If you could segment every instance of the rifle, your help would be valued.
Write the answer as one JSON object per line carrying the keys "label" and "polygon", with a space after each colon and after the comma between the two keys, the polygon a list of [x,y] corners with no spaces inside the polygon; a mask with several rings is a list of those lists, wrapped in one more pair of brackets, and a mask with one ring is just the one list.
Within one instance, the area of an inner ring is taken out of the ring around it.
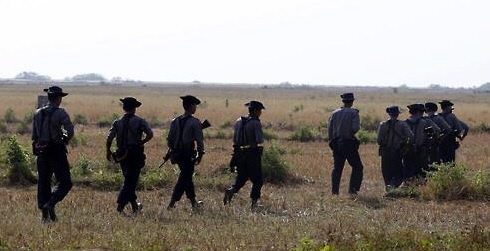
{"label": "rifle", "polygon": [[[158,168],[160,168],[164,166],[168,161],[169,160],[170,160],[172,153],[173,150],[170,148],[169,147],[166,153],[163,158],[164,161],[160,164]],[[212,126],[210,122],[206,119],[201,124],[201,129],[203,130],[208,128]]]}

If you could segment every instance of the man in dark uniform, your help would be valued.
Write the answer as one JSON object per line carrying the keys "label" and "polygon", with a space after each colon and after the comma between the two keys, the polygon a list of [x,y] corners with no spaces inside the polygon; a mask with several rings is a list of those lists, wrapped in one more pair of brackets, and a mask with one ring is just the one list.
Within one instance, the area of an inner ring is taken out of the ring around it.
{"label": "man in dark uniform", "polygon": [[405,155],[403,160],[404,166],[404,175],[405,179],[410,179],[416,177],[424,177],[426,172],[429,171],[428,147],[433,139],[434,135],[439,135],[440,131],[439,127],[431,120],[423,117],[425,109],[424,104],[413,104],[408,106],[410,116],[406,121],[414,135],[414,139],[413,144],[409,152]]}
{"label": "man in dark uniform", "polygon": [[451,127],[451,132],[442,140],[440,148],[440,156],[443,163],[450,163],[455,161],[455,153],[459,146],[459,142],[456,140],[458,139],[462,141],[467,135],[469,131],[469,128],[467,124],[457,118],[453,111],[453,103],[448,100],[444,100],[439,103],[443,112],[439,114],[444,118],[444,119]]}
{"label": "man in dark uniform", "polygon": [[[202,203],[201,201],[197,201],[195,191],[193,180],[195,165],[199,165],[205,152],[204,151],[204,140],[201,121],[194,117],[197,107],[202,102],[197,98],[188,94],[187,96],[180,97],[183,102],[184,114],[176,118],[174,118],[171,124],[167,139],[168,146],[171,152],[171,159],[172,163],[178,164],[180,170],[180,174],[167,209],[171,209],[175,207],[175,203],[180,200],[185,191],[187,197],[190,201],[193,208],[198,208]],[[197,152],[196,149],[196,143],[197,145]]]}
{"label": "man in dark uniform", "polygon": [[[67,152],[66,145],[74,135],[74,127],[67,112],[62,108],[59,107],[62,101],[62,97],[68,96],[68,93],[64,93],[60,87],[56,86],[52,86],[43,90],[47,93],[49,102],[48,105],[37,110],[34,116],[32,133],[33,151],[37,158],[37,164],[39,180],[38,183],[38,206],[42,212],[42,220],[45,222],[50,220],[56,221],[55,205],[62,200],[68,193],[72,187],[72,184],[69,165],[67,158]],[[59,184],[53,192],[51,189],[51,182],[53,172]],[[62,128],[67,131],[65,135]]]}
{"label": "man in dark uniform", "polygon": [[339,187],[342,173],[346,159],[352,167],[352,170],[349,187],[349,193],[352,195],[356,195],[360,189],[363,176],[363,165],[358,152],[360,141],[354,136],[360,129],[360,125],[359,110],[351,108],[355,99],[353,93],[345,93],[341,95],[343,107],[334,111],[329,120],[328,125],[329,145],[333,152],[334,166],[332,173],[332,194],[337,195],[339,192]]}
{"label": "man in dark uniform", "polygon": [[436,113],[438,109],[437,104],[428,101],[425,105],[425,111],[427,115],[426,118],[431,120],[438,126],[441,131],[439,135],[434,135],[435,139],[430,143],[432,143],[429,147],[429,165],[436,164],[440,164],[441,161],[440,156],[440,140],[451,132],[451,128],[448,123],[444,119],[444,118]]}
{"label": "man in dark uniform", "polygon": [[[117,200],[117,211],[122,213],[127,204],[131,202],[132,211],[137,214],[142,208],[142,204],[137,202],[136,190],[141,170],[144,166],[146,157],[144,153],[144,145],[153,138],[153,133],[147,122],[143,119],[135,115],[136,108],[140,107],[142,103],[137,100],[133,97],[126,97],[120,100],[123,105],[123,109],[125,113],[123,117],[114,121],[107,137],[106,146],[106,155],[108,162],[113,160],[119,163],[124,177],[124,181]],[[114,138],[116,138],[117,150],[114,154],[111,150],[112,143]],[[146,138],[142,138],[144,132]]]}
{"label": "man in dark uniform", "polygon": [[237,176],[235,181],[230,187],[226,189],[223,201],[225,205],[231,202],[233,195],[239,191],[245,184],[249,178],[253,184],[250,195],[252,201],[251,208],[254,209],[257,207],[257,202],[261,195],[261,189],[263,184],[262,171],[262,162],[263,145],[264,139],[260,118],[263,109],[265,109],[264,105],[258,101],[251,101],[244,105],[248,107],[249,113],[248,117],[242,117],[238,119],[234,127],[234,133],[233,142],[234,154],[233,158],[238,161],[232,161],[230,164],[230,168],[237,168]]}
{"label": "man in dark uniform", "polygon": [[386,189],[387,192],[401,185],[403,178],[402,156],[402,152],[401,148],[412,143],[414,139],[414,135],[405,121],[398,120],[398,118],[400,111],[398,106],[392,106],[385,109],[391,119],[381,122],[378,131],[377,143],[380,147],[381,163],[381,167]]}

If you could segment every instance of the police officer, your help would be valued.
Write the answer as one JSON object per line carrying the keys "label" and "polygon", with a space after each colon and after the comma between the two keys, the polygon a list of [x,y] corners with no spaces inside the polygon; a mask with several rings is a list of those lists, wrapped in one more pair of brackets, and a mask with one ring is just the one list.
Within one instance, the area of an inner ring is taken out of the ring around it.
{"label": "police officer", "polygon": [[389,192],[391,189],[396,188],[402,183],[403,179],[402,156],[402,148],[413,142],[414,135],[405,121],[398,120],[400,110],[398,106],[392,106],[385,109],[390,118],[388,120],[381,122],[378,131],[377,141],[380,148],[381,164],[382,174],[384,179],[386,191]]}
{"label": "police officer", "polygon": [[404,157],[403,161],[405,170],[404,171],[404,179],[411,179],[415,177],[424,177],[425,173],[429,171],[428,148],[434,138],[434,135],[438,135],[440,131],[439,127],[431,120],[423,117],[425,109],[424,104],[413,104],[408,106],[410,116],[406,121],[414,135],[414,139],[412,147]]}
{"label": "police officer", "polygon": [[250,179],[252,183],[252,187],[250,197],[252,201],[251,208],[254,209],[258,206],[257,202],[261,195],[261,189],[263,184],[262,169],[262,161],[263,145],[264,140],[260,117],[265,106],[260,101],[251,101],[244,105],[248,107],[249,112],[249,116],[240,118],[235,122],[233,141],[235,163],[230,163],[230,167],[234,169],[235,165],[237,169],[237,176],[234,183],[230,187],[226,189],[223,201],[225,205],[230,202],[234,194],[238,192],[245,184],[248,179]]}
{"label": "police officer", "polygon": [[[136,115],[136,109],[143,104],[133,97],[126,97],[119,100],[123,103],[123,109],[125,113],[123,117],[114,121],[107,137],[106,146],[107,160],[113,160],[120,164],[124,178],[124,182],[120,190],[117,200],[117,211],[122,213],[127,204],[130,203],[134,214],[142,210],[142,204],[137,202],[136,189],[141,170],[145,165],[144,145],[153,138],[153,133],[150,127],[146,121]],[[116,138],[117,148],[116,152],[112,154],[111,147],[114,138]],[[146,138],[142,139],[144,133]]]}
{"label": "police officer", "polygon": [[[52,86],[44,90],[48,96],[49,104],[44,107],[37,110],[34,116],[32,133],[33,149],[34,155],[37,155],[37,166],[39,179],[38,184],[38,206],[42,213],[42,219],[45,223],[50,220],[55,221],[57,220],[55,209],[56,204],[62,200],[68,193],[72,187],[72,183],[67,155],[66,145],[74,135],[74,127],[67,112],[62,108],[59,107],[62,101],[62,98],[68,95],[68,93],[64,93],[60,87],[56,86]],[[52,193],[51,186],[53,172],[59,184]],[[62,128],[67,132],[63,134]]]}
{"label": "police officer", "polygon": [[440,159],[439,146],[440,148],[440,140],[451,132],[451,126],[445,121],[443,117],[437,114],[436,113],[438,109],[437,104],[428,101],[425,105],[425,111],[427,115],[426,118],[431,120],[438,126],[441,131],[439,135],[435,135],[436,137],[432,142],[429,148],[429,164],[440,164],[441,160]]}
{"label": "police officer", "polygon": [[444,100],[439,102],[442,111],[441,115],[444,119],[451,127],[451,132],[442,140],[440,148],[440,153],[441,159],[443,163],[449,163],[455,161],[455,152],[458,147],[459,149],[459,142],[457,142],[457,138],[462,141],[467,135],[469,131],[469,128],[467,124],[457,118],[453,111],[453,103],[448,100]]}
{"label": "police officer", "polygon": [[363,166],[358,151],[360,143],[355,135],[360,129],[360,125],[359,110],[351,108],[355,99],[353,93],[345,93],[341,95],[343,107],[334,111],[329,120],[328,125],[329,145],[333,152],[334,166],[332,173],[332,193],[335,195],[339,193],[339,188],[341,177],[346,159],[352,167],[352,170],[349,187],[349,193],[352,195],[356,195],[360,189],[363,176]]}
{"label": "police officer", "polygon": [[170,128],[167,138],[167,144],[172,153],[171,158],[172,163],[178,164],[180,170],[180,174],[172,194],[171,200],[167,208],[169,210],[175,207],[175,203],[180,200],[185,191],[187,197],[190,201],[193,208],[196,209],[203,203],[196,200],[195,188],[193,181],[193,176],[195,165],[199,165],[205,152],[204,149],[204,140],[201,121],[194,117],[197,107],[202,102],[197,98],[190,95],[180,97],[182,100],[184,110],[184,114],[178,117],[173,119]]}

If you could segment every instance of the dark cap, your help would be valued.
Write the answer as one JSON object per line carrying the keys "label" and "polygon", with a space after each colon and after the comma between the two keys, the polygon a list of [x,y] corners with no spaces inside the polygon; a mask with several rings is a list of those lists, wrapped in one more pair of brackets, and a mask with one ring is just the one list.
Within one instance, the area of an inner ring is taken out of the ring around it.
{"label": "dark cap", "polygon": [[438,110],[438,107],[436,103],[431,102],[427,102],[426,104],[425,102],[425,110],[428,111],[432,111],[434,112]]}
{"label": "dark cap", "polygon": [[345,93],[339,96],[342,98],[342,101],[353,101],[355,100],[354,95],[353,93]]}
{"label": "dark cap", "polygon": [[400,114],[401,112],[398,106],[391,106],[386,108],[386,112],[391,115],[393,115]]}
{"label": "dark cap", "polygon": [[447,107],[455,105],[450,101],[448,100],[443,100],[440,102],[439,103],[441,107],[441,109],[443,109]]}
{"label": "dark cap", "polygon": [[121,98],[120,100],[123,104],[126,107],[130,109],[132,108],[136,108],[141,106],[143,104],[136,99],[137,98],[131,97],[124,97],[126,98]]}
{"label": "dark cap", "polygon": [[56,86],[52,86],[48,88],[43,90],[45,92],[49,95],[52,96],[59,96],[63,97],[68,95],[68,93],[64,93],[60,87]]}
{"label": "dark cap", "polygon": [[250,101],[250,102],[245,104],[245,106],[246,106],[253,109],[266,109],[264,105],[261,102],[257,101],[253,100],[255,101]]}
{"label": "dark cap", "polygon": [[408,106],[407,106],[409,110],[409,112],[414,112],[419,111],[423,112],[425,111],[425,107],[424,104],[417,103],[419,104],[412,104]]}
{"label": "dark cap", "polygon": [[183,96],[179,97],[183,100],[184,103],[188,103],[197,105],[201,104],[201,102],[197,97],[190,95],[185,95],[187,96]]}

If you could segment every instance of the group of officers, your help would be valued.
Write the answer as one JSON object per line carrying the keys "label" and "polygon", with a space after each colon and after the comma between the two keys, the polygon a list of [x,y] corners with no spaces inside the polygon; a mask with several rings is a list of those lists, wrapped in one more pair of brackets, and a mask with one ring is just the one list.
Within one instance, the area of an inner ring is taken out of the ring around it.
{"label": "group of officers", "polygon": [[[447,99],[439,102],[442,112],[437,114],[438,108],[437,103],[429,102],[424,104],[418,103],[407,106],[409,114],[408,120],[398,120],[401,111],[398,106],[391,106],[386,108],[389,119],[380,123],[377,136],[377,141],[381,158],[381,169],[387,193],[405,183],[424,176],[432,170],[435,164],[442,164],[454,163],[456,150],[459,146],[459,142],[465,138],[469,131],[469,126],[457,118],[453,112],[453,103]],[[346,159],[351,166],[352,170],[349,187],[349,194],[356,195],[361,186],[363,174],[363,165],[358,151],[360,143],[355,135],[360,129],[359,111],[352,108],[355,99],[353,93],[345,93],[341,95],[343,106],[332,113],[328,123],[329,145],[333,152],[334,166],[332,173],[332,194],[338,194],[341,177]]]}
{"label": "group of officers", "polygon": [[[44,90],[48,97],[48,105],[38,109],[34,116],[32,131],[32,140],[33,152],[37,157],[38,179],[38,207],[41,211],[43,222],[56,221],[57,217],[55,207],[68,193],[72,187],[70,169],[67,157],[67,145],[74,135],[74,127],[67,112],[60,107],[63,97],[69,95],[57,86],[52,86]],[[116,211],[124,213],[126,205],[130,204],[133,213],[141,212],[143,205],[137,201],[136,190],[141,170],[145,165],[146,156],[144,152],[144,145],[152,139],[154,135],[148,123],[142,118],[136,115],[136,109],[143,104],[134,97],[127,97],[120,99],[124,114],[113,122],[108,134],[106,142],[106,157],[108,161],[113,161],[120,164],[124,180],[118,195]],[[193,180],[195,166],[199,165],[205,153],[203,130],[211,125],[207,120],[203,122],[193,116],[201,102],[197,97],[188,95],[182,97],[183,114],[173,119],[167,137],[168,151],[164,159],[179,166],[180,173],[169,202],[167,209],[171,211],[184,194],[188,198],[193,209],[197,209],[202,206],[202,201],[197,200]],[[260,101],[251,101],[245,104],[248,109],[248,116],[239,117],[234,127],[233,148],[233,156],[230,162],[230,170],[237,173],[236,179],[225,191],[223,201],[225,205],[230,203],[234,194],[238,192],[245,184],[249,180],[253,183],[250,195],[252,209],[257,208],[263,183],[261,160],[264,140],[260,117],[265,107]],[[51,186],[53,173],[59,184],[53,191]],[[113,152],[112,147],[114,139],[116,139],[117,150]]]}
{"label": "group of officers", "polygon": [[[468,132],[468,126],[457,118],[452,112],[453,103],[446,100],[440,102],[442,113],[436,115],[437,105],[432,103],[408,105],[410,116],[406,121],[397,120],[401,110],[395,105],[386,109],[390,118],[380,124],[378,134],[383,176],[387,190],[398,187],[403,182],[423,175],[428,171],[432,163],[445,163],[454,161],[458,144],[456,138],[463,140]],[[41,211],[43,222],[57,221],[55,207],[68,193],[72,187],[69,163],[67,159],[67,145],[74,135],[74,127],[67,112],[60,107],[63,97],[69,95],[57,86],[52,86],[44,90],[48,97],[48,105],[37,110],[33,118],[32,137],[33,154],[37,156],[38,179],[38,207]],[[134,97],[120,98],[124,114],[112,123],[106,142],[106,159],[120,164],[124,180],[118,195],[116,211],[125,213],[126,206],[130,203],[133,214],[140,212],[144,206],[137,200],[136,190],[141,170],[145,165],[144,145],[153,138],[153,131],[144,119],[136,115],[136,109],[143,104]],[[200,164],[205,154],[203,130],[211,125],[206,121],[202,122],[194,116],[198,106],[201,102],[196,96],[181,96],[184,113],[172,120],[167,138],[168,151],[164,159],[179,166],[180,173],[169,202],[167,209],[172,210],[185,193],[193,209],[201,208],[202,202],[197,200],[193,180],[195,166]],[[236,179],[224,192],[223,202],[226,206],[249,179],[253,183],[250,195],[252,209],[257,209],[263,183],[261,162],[264,138],[260,118],[265,107],[261,102],[253,100],[245,104],[248,109],[248,115],[240,117],[234,125],[233,152],[230,164],[230,171],[237,172]],[[328,123],[329,145],[333,152],[334,164],[332,175],[332,194],[338,194],[342,172],[346,159],[353,168],[349,188],[349,194],[357,194],[361,186],[363,174],[363,165],[358,151],[360,143],[355,135],[360,129],[359,111],[352,108],[355,99],[353,93],[345,93],[341,95],[343,106],[332,113]],[[53,173],[58,183],[55,189],[51,187]],[[116,139],[117,151],[112,151],[113,140]]]}

